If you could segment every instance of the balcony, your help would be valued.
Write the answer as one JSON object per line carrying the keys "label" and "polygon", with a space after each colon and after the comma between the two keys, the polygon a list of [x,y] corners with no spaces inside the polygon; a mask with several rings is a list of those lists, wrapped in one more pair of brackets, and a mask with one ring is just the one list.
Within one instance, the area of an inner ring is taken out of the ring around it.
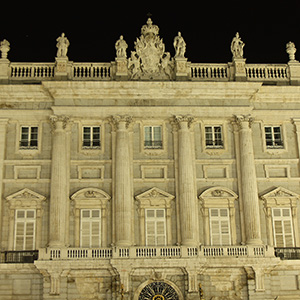
{"label": "balcony", "polygon": [[197,247],[175,246],[166,246],[162,247],[123,247],[101,248],[62,248],[58,249],[50,248],[44,248],[39,250],[39,260],[99,260],[122,259],[161,259],[166,258],[170,259],[191,258],[201,258],[205,259],[214,258],[255,258],[274,257],[274,250],[272,247],[264,246],[203,246]]}
{"label": "balcony", "polygon": [[1,252],[0,262],[3,263],[34,263],[34,261],[38,259],[39,255],[39,251],[37,250],[32,250],[30,251],[7,251]]}
{"label": "balcony", "polygon": [[282,260],[293,260],[300,259],[300,248],[298,247],[289,247],[287,248],[275,248],[275,256],[280,258]]}

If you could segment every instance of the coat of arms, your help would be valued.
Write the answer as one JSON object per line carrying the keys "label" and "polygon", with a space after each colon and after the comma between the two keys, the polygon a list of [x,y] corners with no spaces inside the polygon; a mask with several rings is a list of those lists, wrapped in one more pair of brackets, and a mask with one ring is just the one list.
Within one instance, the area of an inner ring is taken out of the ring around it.
{"label": "coat of arms", "polygon": [[165,51],[165,46],[162,40],[158,35],[159,29],[157,25],[153,25],[152,20],[149,18],[146,25],[143,26],[141,30],[141,37],[136,39],[135,46],[135,51],[131,51],[131,56],[128,61],[128,67],[131,79],[142,79],[146,80],[157,79],[164,79],[168,80],[172,79],[173,74],[174,64],[170,57],[170,53]]}

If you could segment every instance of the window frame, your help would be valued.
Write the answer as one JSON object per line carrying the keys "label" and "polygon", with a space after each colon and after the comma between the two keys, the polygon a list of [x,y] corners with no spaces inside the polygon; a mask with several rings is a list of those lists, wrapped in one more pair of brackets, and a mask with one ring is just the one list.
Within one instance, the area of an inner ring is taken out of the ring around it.
{"label": "window frame", "polygon": [[[265,125],[264,127],[265,145],[266,149],[284,149],[285,144],[283,139],[282,126],[280,125]],[[279,128],[280,129],[279,134],[280,134],[280,138],[279,142],[276,142],[276,137],[275,137],[277,133],[275,132],[275,128]],[[267,127],[269,129],[271,129],[270,133],[266,131]],[[271,135],[271,139],[269,139],[268,140],[267,135]],[[268,145],[268,141],[272,142],[271,143],[271,145]],[[280,143],[280,145],[276,145],[276,143]]]}
{"label": "window frame", "polygon": [[[101,150],[101,126],[91,126],[83,125],[82,128],[82,149],[85,150]],[[93,144],[94,142],[94,130],[95,128],[99,129],[98,136],[99,134],[99,139],[96,139],[99,141],[99,145],[94,146]],[[90,130],[90,134],[89,132],[90,138],[86,141],[89,141],[90,145],[88,146],[84,145],[85,141],[85,128],[89,128]]]}
{"label": "window frame", "polygon": [[[205,148],[208,149],[224,149],[224,142],[223,129],[222,125],[205,125],[204,128],[205,133],[204,137],[205,141]],[[208,141],[207,137],[208,133],[206,129],[211,128],[211,139],[212,145],[208,145]],[[220,134],[221,138],[222,139],[216,139],[216,135],[219,134]],[[221,142],[221,144],[217,145],[216,144],[217,140]],[[220,128],[220,132],[216,132],[216,128]]]}
{"label": "window frame", "polygon": [[[163,149],[162,130],[162,126],[160,125],[147,125],[143,127],[144,129],[144,149],[153,149],[151,150],[158,149]],[[158,140],[155,139],[156,134],[155,129],[156,128],[160,128],[160,139]],[[150,128],[150,132],[149,130],[151,140],[146,140],[146,128]],[[151,144],[150,145],[146,145],[147,142]],[[157,145],[154,144],[157,143]]]}

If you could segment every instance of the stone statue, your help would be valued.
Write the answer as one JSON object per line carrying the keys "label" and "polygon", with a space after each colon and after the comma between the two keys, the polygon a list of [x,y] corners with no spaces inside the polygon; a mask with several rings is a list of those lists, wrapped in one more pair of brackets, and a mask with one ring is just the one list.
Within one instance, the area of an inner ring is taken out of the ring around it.
{"label": "stone statue", "polygon": [[289,56],[289,60],[292,61],[296,61],[295,58],[295,54],[297,49],[296,48],[294,43],[290,41],[290,42],[286,44],[286,52],[287,52]]}
{"label": "stone statue", "polygon": [[0,50],[2,53],[1,58],[3,59],[7,59],[7,56],[10,49],[10,44],[5,38],[2,42],[1,40],[0,46]]}
{"label": "stone statue", "polygon": [[233,55],[233,58],[243,58],[243,49],[245,45],[242,41],[240,37],[238,31],[233,39],[231,43],[231,51]]}
{"label": "stone statue", "polygon": [[184,58],[184,56],[186,49],[186,44],[181,34],[181,32],[178,32],[178,36],[175,37],[174,40],[173,44],[175,49],[175,57],[180,57]]}
{"label": "stone statue", "polygon": [[64,33],[63,32],[61,36],[57,38],[57,45],[56,45],[58,49],[57,52],[57,57],[67,57],[67,54],[68,48],[70,44],[67,38],[66,38]]}
{"label": "stone statue", "polygon": [[128,47],[127,43],[126,42],[123,38],[123,35],[121,35],[119,40],[115,43],[116,52],[116,56],[120,58],[123,57],[121,58],[125,58],[127,57],[126,50]]}

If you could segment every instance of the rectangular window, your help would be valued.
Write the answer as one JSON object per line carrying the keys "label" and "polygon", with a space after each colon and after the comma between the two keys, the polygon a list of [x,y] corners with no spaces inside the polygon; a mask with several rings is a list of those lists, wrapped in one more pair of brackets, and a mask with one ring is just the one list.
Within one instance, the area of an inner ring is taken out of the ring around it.
{"label": "rectangular window", "polygon": [[162,147],[162,127],[160,126],[145,126],[144,129],[144,148],[151,149],[161,149]]}
{"label": "rectangular window", "polygon": [[36,211],[32,209],[27,209],[23,210],[16,210],[15,217],[15,227],[14,246],[14,250],[18,251],[23,250],[34,250],[35,248],[35,233],[36,215]]}
{"label": "rectangular window", "polygon": [[84,126],[83,129],[83,143],[82,147],[85,149],[99,149],[101,145],[100,142],[100,127],[98,126]]}
{"label": "rectangular window", "polygon": [[100,209],[82,209],[81,212],[81,218],[80,239],[80,243],[81,247],[86,248],[94,248],[101,247],[101,213]]}
{"label": "rectangular window", "polygon": [[165,209],[146,209],[145,212],[146,218],[146,222],[145,226],[146,230],[146,245],[149,246],[165,246],[166,244],[166,226]]}
{"label": "rectangular window", "polygon": [[22,126],[21,128],[21,132],[20,149],[38,149],[38,127],[34,126],[35,127],[29,126]]}
{"label": "rectangular window", "polygon": [[269,148],[274,149],[283,148],[283,141],[282,137],[281,128],[280,126],[267,126],[263,129],[265,129],[265,135],[266,147]]}
{"label": "rectangular window", "polygon": [[210,224],[210,230],[211,244],[212,246],[216,246],[231,245],[230,227],[229,216],[229,212],[228,208],[211,208],[210,210],[209,208]]}
{"label": "rectangular window", "polygon": [[273,227],[275,246],[278,247],[294,247],[294,239],[292,222],[291,209],[289,208],[273,208],[272,210],[273,222]]}
{"label": "rectangular window", "polygon": [[206,148],[222,148],[224,147],[222,131],[222,126],[205,126],[205,142]]}

